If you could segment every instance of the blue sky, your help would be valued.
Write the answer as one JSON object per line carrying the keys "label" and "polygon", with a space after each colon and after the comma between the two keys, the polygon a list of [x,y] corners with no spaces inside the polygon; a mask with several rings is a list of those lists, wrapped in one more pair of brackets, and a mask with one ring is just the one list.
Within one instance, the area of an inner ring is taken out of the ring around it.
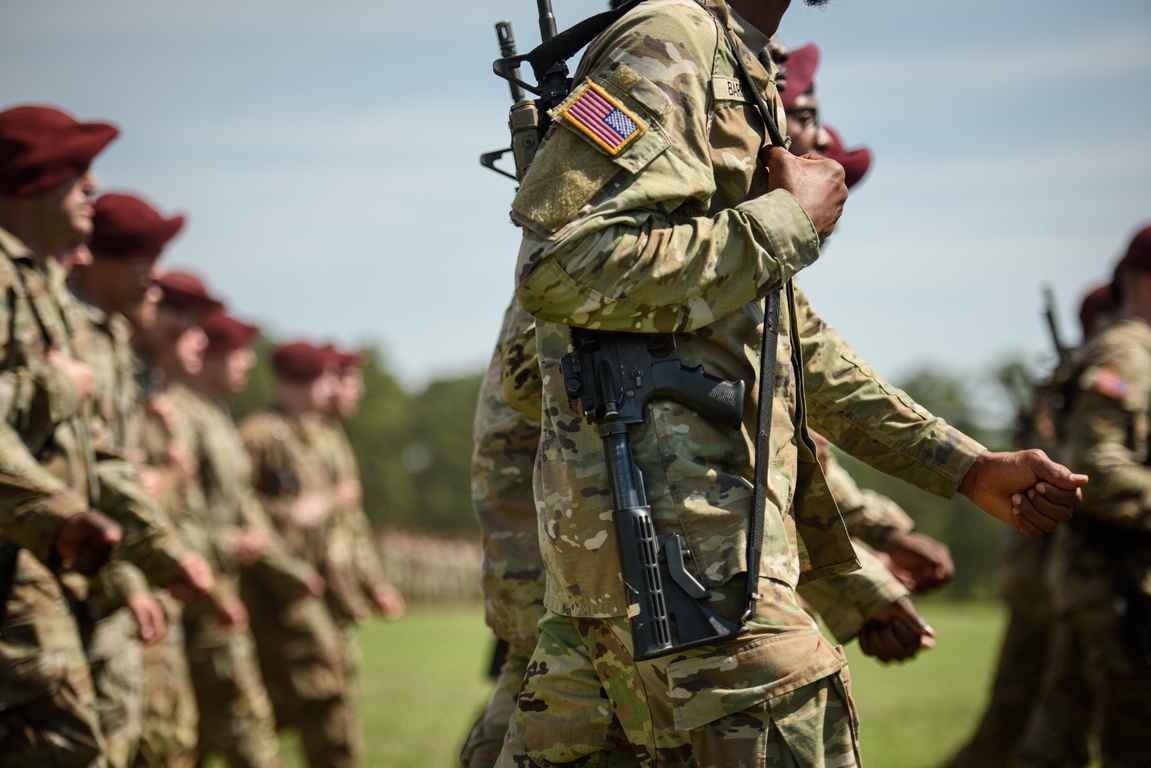
{"label": "blue sky", "polygon": [[[114,119],[124,132],[95,167],[107,189],[135,189],[191,219],[166,262],[202,272],[241,316],[258,320],[278,334],[379,342],[400,378],[413,385],[484,365],[511,291],[518,232],[506,218],[514,184],[479,167],[478,153],[506,145],[507,88],[489,72],[496,50],[493,22],[510,17],[523,51],[539,39],[531,0],[446,0],[436,3],[269,0],[174,2],[167,0],[0,0],[0,106],[31,101],[57,103],[83,117]],[[1139,222],[1151,223],[1151,5],[1144,0],[936,0],[833,0],[824,10],[809,9],[795,0],[780,33],[792,47],[814,40],[825,53],[818,80],[825,118],[852,144],[869,144],[877,159],[820,260],[800,278],[818,310],[875,366],[894,378],[926,362],[979,372],[1013,352],[1038,360],[1048,344],[1039,318],[1041,283],[1054,284],[1069,332],[1078,300],[1088,287],[1105,279]],[[553,0],[561,27],[602,9],[600,0]]]}

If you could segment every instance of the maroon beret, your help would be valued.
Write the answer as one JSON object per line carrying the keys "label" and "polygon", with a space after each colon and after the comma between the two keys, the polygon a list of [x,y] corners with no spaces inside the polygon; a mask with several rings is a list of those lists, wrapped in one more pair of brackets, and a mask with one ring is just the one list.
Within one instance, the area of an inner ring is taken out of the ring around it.
{"label": "maroon beret", "polygon": [[787,62],[787,89],[780,94],[785,110],[792,110],[798,96],[813,92],[816,72],[820,61],[820,52],[817,46],[810,44],[791,51],[791,55]]}
{"label": "maroon beret", "polygon": [[118,135],[119,131],[115,126],[103,123],[80,123],[68,114],[54,108],[41,106],[19,106],[0,112],[0,196],[22,198],[39,194],[83,174],[99,152]]}
{"label": "maroon beret", "polygon": [[1116,268],[1115,272],[1116,276],[1125,271],[1151,272],[1151,225],[1143,229],[1135,235],[1125,255]]}
{"label": "maroon beret", "polygon": [[1112,287],[1110,284],[1100,286],[1091,291],[1083,300],[1079,313],[1079,318],[1084,338],[1090,335],[1097,319],[1100,314],[1116,310],[1118,307]]}
{"label": "maroon beret", "polygon": [[367,362],[368,356],[363,350],[350,351],[342,350],[333,345],[332,347],[335,363],[341,372],[353,368],[363,367]]}
{"label": "maroon beret", "polygon": [[829,126],[823,126],[831,139],[831,145],[823,152],[824,156],[839,163],[845,169],[845,184],[849,189],[862,180],[868,171],[872,161],[872,156],[869,148],[863,147],[852,150],[846,150],[838,133]]}
{"label": "maroon beret", "polygon": [[207,352],[219,354],[231,352],[251,345],[261,329],[257,326],[245,324],[221,311],[217,311],[206,318],[200,325],[208,339]]}
{"label": "maroon beret", "polygon": [[327,370],[336,368],[338,364],[333,347],[319,347],[307,342],[293,342],[279,346],[274,353],[272,359],[273,369],[278,376],[297,381],[307,382],[319,377]]}
{"label": "maroon beret", "polygon": [[210,296],[203,282],[195,276],[188,273],[178,272],[167,272],[156,281],[163,293],[161,304],[178,309],[201,309],[214,312],[224,310],[224,304]]}
{"label": "maroon beret", "polygon": [[94,227],[90,244],[96,258],[153,259],[158,257],[167,243],[179,232],[185,221],[183,216],[165,218],[146,202],[132,195],[109,193],[101,196],[95,203]]}

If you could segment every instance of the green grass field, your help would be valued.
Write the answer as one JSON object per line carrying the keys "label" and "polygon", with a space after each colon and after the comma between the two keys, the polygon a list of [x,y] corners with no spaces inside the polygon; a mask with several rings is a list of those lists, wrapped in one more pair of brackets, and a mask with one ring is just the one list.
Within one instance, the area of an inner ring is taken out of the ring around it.
{"label": "green grass field", "polygon": [[[363,653],[361,690],[367,766],[371,768],[450,768],[476,714],[486,701],[490,686],[483,676],[493,641],[478,608],[454,608],[442,611],[414,610],[403,621],[392,624],[377,622],[361,631],[359,639]],[[864,761],[869,768],[929,768],[940,765],[971,732],[984,703],[1005,615],[999,606],[988,603],[966,604],[926,600],[921,611],[939,634],[937,647],[909,665],[886,667],[861,656],[853,645],[849,649],[854,694],[860,710]],[[302,766],[296,742],[289,736],[282,742],[286,766]]]}

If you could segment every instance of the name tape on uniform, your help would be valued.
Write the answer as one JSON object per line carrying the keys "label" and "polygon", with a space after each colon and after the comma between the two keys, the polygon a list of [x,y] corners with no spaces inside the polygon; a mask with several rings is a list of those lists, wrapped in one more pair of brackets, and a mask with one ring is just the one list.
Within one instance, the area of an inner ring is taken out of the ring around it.
{"label": "name tape on uniform", "polygon": [[732,100],[745,102],[749,101],[744,89],[742,82],[738,79],[721,76],[714,76],[712,82],[713,92],[713,96],[717,101]]}
{"label": "name tape on uniform", "polygon": [[617,155],[648,129],[645,123],[604,90],[590,80],[579,87],[567,104],[558,111],[570,123],[613,156]]}

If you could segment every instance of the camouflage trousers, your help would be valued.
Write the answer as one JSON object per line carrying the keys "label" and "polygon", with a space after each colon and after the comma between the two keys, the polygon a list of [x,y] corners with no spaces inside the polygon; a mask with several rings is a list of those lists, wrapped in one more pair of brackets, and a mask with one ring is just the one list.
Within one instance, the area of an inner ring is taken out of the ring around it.
{"label": "camouflage trousers", "polygon": [[258,651],[260,668],[274,709],[276,728],[298,728],[308,763],[311,767],[354,768],[359,764],[359,743],[353,693],[350,685],[346,639],[321,598],[307,597],[285,603],[277,598],[254,578],[244,575],[242,593],[250,614],[252,631]]}
{"label": "camouflage trousers", "polygon": [[[1048,765],[1064,768],[1080,768],[1089,762],[1088,737],[1091,725],[1090,697],[1081,656],[1057,649],[1055,612],[1051,590],[1044,577],[1048,541],[1028,539],[1020,533],[1011,530],[1001,569],[1002,592],[1010,610],[1010,618],[1001,648],[990,700],[975,734],[954,759],[951,768],[1009,768],[1016,765],[1017,754],[1032,717],[1037,718],[1042,735],[1040,741]],[[1045,677],[1050,675],[1061,694],[1046,700],[1042,708],[1037,707]]]}
{"label": "camouflage trousers", "polygon": [[534,649],[527,646],[510,644],[489,702],[473,726],[460,755],[460,763],[463,768],[493,768],[498,757],[516,707],[516,701]]}
{"label": "camouflage trousers", "polygon": [[[814,630],[779,632],[777,627],[753,621],[752,631],[732,642],[692,650],[642,662],[632,660],[630,628],[626,619],[578,619],[550,614],[540,623],[541,637],[530,662],[498,765],[504,768],[557,765],[579,761],[581,765],[620,765],[712,767],[737,766],[772,768],[858,768],[857,722],[844,657]],[[623,741],[615,736],[614,722],[622,727]]]}
{"label": "camouflage trousers", "polygon": [[1018,765],[1028,768],[1059,768],[1083,764],[1065,761],[1061,755],[1051,755],[1048,741],[1062,726],[1058,715],[1066,708],[1062,700],[1069,696],[1085,696],[1081,701],[1092,701],[1099,730],[1099,744],[1103,766],[1107,768],[1133,768],[1151,763],[1151,666],[1136,660],[1124,631],[1122,614],[1114,602],[1080,608],[1059,618],[1051,667],[1055,671],[1081,663],[1085,665],[1089,689],[1081,693],[1064,689],[1065,681],[1056,673],[1046,679],[1037,710],[1024,740]]}
{"label": "camouflage trousers", "polygon": [[213,751],[219,751],[233,768],[275,768],[279,765],[278,748],[271,706],[261,678],[253,638],[249,632],[238,632],[219,626],[211,616],[186,616],[185,627],[188,666],[200,716],[198,733],[197,762],[202,763]]}
{"label": "camouflage trousers", "polygon": [[198,710],[187,659],[181,605],[166,592],[158,590],[155,594],[165,610],[170,634],[164,641],[144,646],[143,659],[146,676],[143,695],[143,727],[135,764],[136,768],[190,768],[195,764],[198,735]]}
{"label": "camouflage trousers", "polygon": [[0,767],[49,766],[53,768],[104,768],[104,743],[96,713],[94,688],[76,624],[55,576],[27,551],[20,551],[7,609],[7,617],[0,631]]}
{"label": "camouflage trousers", "polygon": [[120,608],[97,621],[87,648],[87,654],[96,695],[96,709],[106,744],[106,756],[109,768],[127,768],[134,762],[143,728],[143,703],[145,676],[142,645],[136,636],[138,629],[135,619],[127,608]]}

